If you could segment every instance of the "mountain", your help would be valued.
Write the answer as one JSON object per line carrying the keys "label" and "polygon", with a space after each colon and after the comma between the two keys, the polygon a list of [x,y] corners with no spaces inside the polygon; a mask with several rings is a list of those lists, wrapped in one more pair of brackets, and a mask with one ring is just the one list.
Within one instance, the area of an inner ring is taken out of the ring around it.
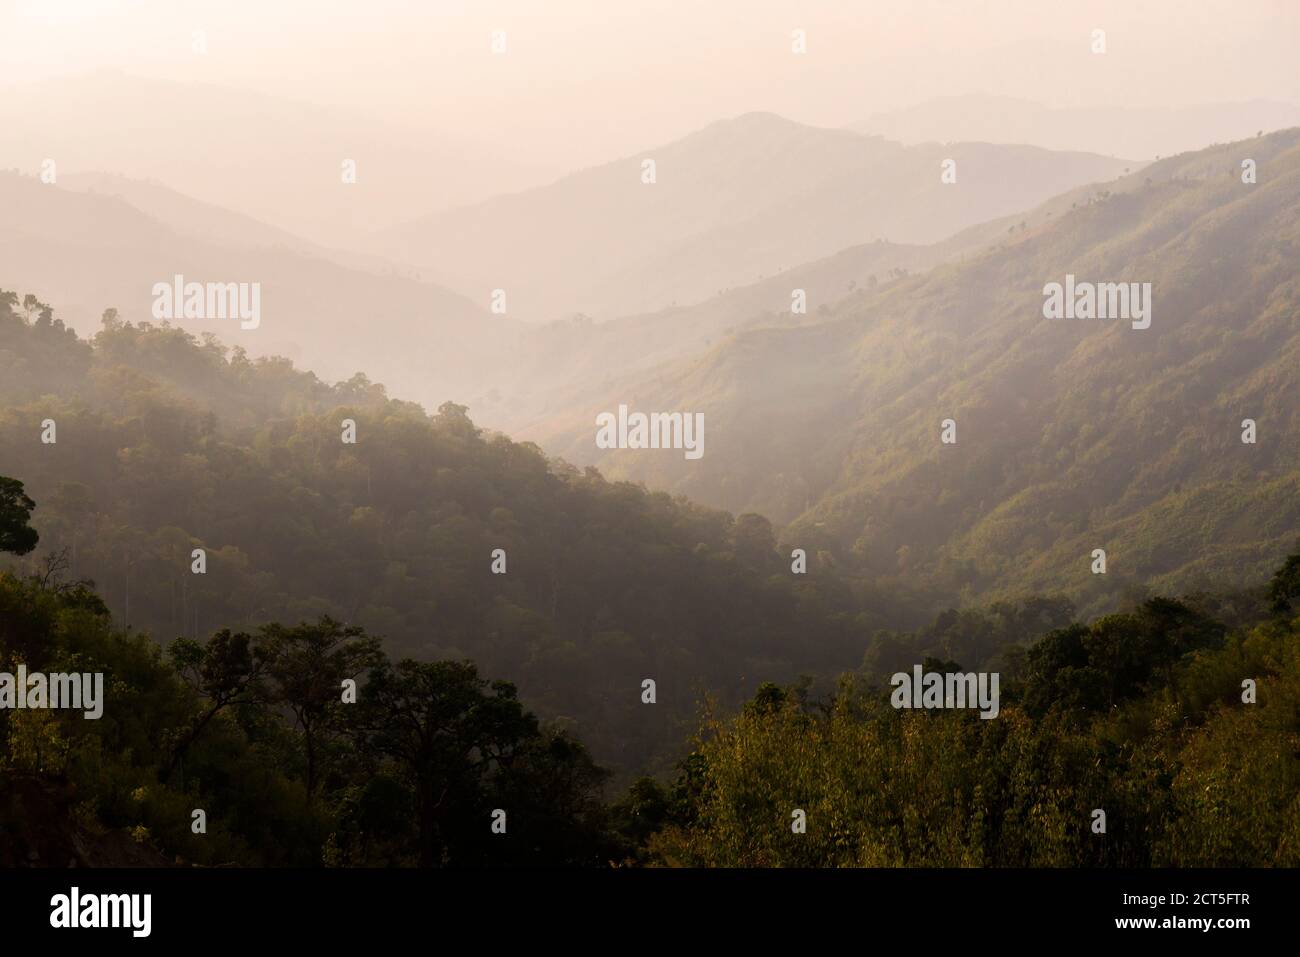
{"label": "mountain", "polygon": [[[263,220],[329,245],[350,246],[363,233],[407,219],[412,209],[429,210],[484,198],[498,191],[542,183],[554,173],[424,127],[388,123],[361,112],[324,107],[211,84],[164,81],[104,70],[72,77],[38,81],[9,88],[0,99],[0,153],[25,172],[36,172],[46,158],[56,161],[58,174],[105,172],[140,180],[154,179],[183,194]],[[357,182],[345,186],[340,175],[346,158],[357,161]]]}
{"label": "mountain", "polygon": [[[1099,188],[1058,215],[1037,209],[982,254],[841,299],[815,324],[743,331],[696,360],[682,361],[606,394],[604,408],[703,412],[709,443],[703,459],[688,462],[679,451],[595,450],[593,419],[584,417],[547,445],[579,462],[737,511],[757,510],[787,524],[782,539],[825,550],[874,575],[894,574],[969,597],[1062,590],[1095,609],[1109,607],[1126,588],[1152,586],[1167,592],[1264,576],[1300,535],[1300,287],[1294,266],[1300,247],[1300,130],[1291,130],[1171,158]],[[1149,330],[1125,322],[1044,320],[1044,286],[1069,274],[1087,282],[1151,282],[1155,306]],[[1108,574],[1090,574],[1091,552],[1103,546],[1109,554]],[[957,444],[940,444],[940,422],[949,417],[957,422]],[[1241,163],[1258,163],[1258,183],[1243,184]],[[1257,422],[1257,443],[1241,441],[1246,418]]]}
{"label": "mountain", "polygon": [[[479,387],[479,373],[510,337],[509,323],[444,289],[405,276],[363,257],[349,267],[347,254],[322,248],[249,218],[198,202],[157,185],[101,179],[72,179],[76,185],[113,185],[150,209],[154,216],[107,192],[84,192],[10,172],[0,173],[0,204],[6,211],[6,229],[0,239],[0,286],[17,286],[50,303],[65,322],[87,334],[97,328],[104,308],[115,307],[127,319],[150,319],[154,284],[182,275],[192,282],[259,282],[262,314],[258,328],[243,329],[237,320],[174,319],[175,324],[197,333],[210,332],[253,355],[281,355],[310,364],[327,378],[347,378],[363,368],[405,393],[434,405],[450,399],[472,399]],[[391,341],[402,341],[403,350],[389,348]]]}
{"label": "mountain", "polygon": [[858,131],[913,145],[922,143],[968,141],[1029,144],[1052,150],[1077,150],[1146,160],[1204,148],[1213,143],[1226,143],[1300,124],[1300,105],[1264,100],[1235,103],[1206,104],[1177,108],[1053,108],[1025,99],[974,94],[931,100],[910,108],[876,114],[852,127]]}
{"label": "mountain", "polygon": [[[920,246],[878,242],[854,247],[831,257],[785,271],[761,281],[725,291],[701,303],[600,322],[583,315],[521,327],[510,358],[512,375],[475,404],[485,421],[517,437],[546,441],[571,421],[575,410],[586,410],[594,396],[604,396],[632,377],[704,352],[727,336],[748,327],[807,323],[855,288],[882,280],[897,272],[921,270],[958,251],[947,244]],[[807,297],[808,314],[792,313],[792,291],[801,288]]]}
{"label": "mountain", "polygon": [[[791,287],[805,288],[814,312],[850,286],[896,269],[919,269],[976,246],[986,238],[976,229],[934,248],[875,242],[722,294],[705,304],[602,323],[577,318],[531,325],[493,314],[380,258],[324,246],[248,216],[188,197],[160,183],[98,173],[60,175],[57,186],[13,173],[0,173],[0,199],[13,214],[0,269],[0,280],[29,290],[53,306],[62,320],[85,333],[96,331],[104,307],[116,307],[125,319],[148,318],[153,284],[180,272],[190,280],[260,281],[266,316],[257,330],[243,330],[234,322],[176,319],[175,324],[199,333],[210,332],[255,356],[281,355],[309,365],[328,379],[346,378],[363,367],[404,396],[435,406],[450,399],[470,406],[480,424],[526,435],[627,375],[701,352],[730,329],[772,320],[783,306],[788,317]],[[385,348],[385,334],[401,335],[405,349]],[[367,335],[357,335],[357,317],[365,317]]]}
{"label": "mountain", "polygon": [[376,274],[420,279],[419,270],[400,269],[391,262],[380,257],[317,243],[248,215],[195,199],[154,180],[143,180],[99,172],[60,174],[57,185],[72,191],[104,195],[119,199],[185,237],[216,245],[284,249],[304,255],[327,260],[350,269],[363,269]]}
{"label": "mountain", "polygon": [[[735,517],[546,459],[539,449],[478,429],[460,405],[445,403],[433,416],[362,377],[331,386],[281,360],[254,360],[176,329],[111,320],[88,342],[50,315],[28,317],[14,294],[0,295],[0,475],[18,478],[37,505],[31,520],[41,536],[36,560],[66,552],[68,578],[91,578],[119,623],[165,643],[179,636],[202,639],[221,628],[248,629],[329,617],[383,637],[393,658],[475,660],[485,676],[517,679],[523,701],[550,720],[575,727],[602,762],[624,771],[666,768],[678,754],[704,694],[734,703],[764,680],[831,674],[860,662],[865,634],[921,618],[921,605],[903,588],[884,591],[822,569],[818,575],[792,575],[789,550],[779,550],[769,522],[756,515]],[[657,681],[656,707],[642,703],[645,679]],[[194,548],[206,549],[206,571],[193,574]],[[46,419],[56,424],[55,442],[40,441]],[[342,441],[346,419],[355,422],[355,444]]]}
{"label": "mountain", "polygon": [[[717,343],[744,330],[816,324],[843,307],[842,299],[864,297],[875,288],[947,262],[959,262],[1005,243],[1011,237],[1089,202],[1105,189],[1090,183],[1058,195],[1033,210],[980,223],[939,242],[926,245],[909,245],[879,241],[852,246],[825,258],[805,263],[754,283],[729,289],[697,304],[601,322],[582,315],[546,323],[521,325],[509,356],[510,374],[476,401],[475,409],[492,425],[518,437],[539,443],[576,462],[594,462],[591,437],[585,425],[597,412],[612,407],[628,384],[644,384],[648,375],[667,376],[684,360],[699,358]],[[796,289],[804,292],[806,312],[796,314],[791,300]]]}
{"label": "mountain", "polygon": [[[569,442],[575,419],[585,423],[597,412],[608,407],[624,386],[652,372],[667,376],[675,363],[704,355],[714,344],[747,329],[816,324],[826,318],[849,296],[863,297],[880,285],[994,248],[1031,223],[1042,224],[1093,198],[1103,187],[1088,184],[1052,198],[1034,210],[979,223],[935,244],[911,245],[878,241],[854,246],[750,284],[729,289],[697,304],[601,322],[581,315],[546,323],[521,325],[509,356],[510,374],[476,401],[475,407],[493,426],[552,448],[580,463],[590,461],[592,449],[584,428],[577,442]],[[795,290],[804,292],[806,312],[797,313],[792,309]]]}
{"label": "mountain", "polygon": [[[495,386],[476,397],[475,410],[485,421],[516,436],[537,442],[579,462],[591,461],[592,447],[584,425],[596,412],[610,407],[625,386],[650,374],[667,375],[675,363],[701,356],[714,344],[745,329],[815,324],[831,313],[846,296],[862,297],[877,286],[994,248],[1031,225],[1043,224],[1104,192],[1101,185],[1089,184],[1058,195],[1032,210],[973,225],[939,242],[923,245],[877,241],[850,247],[825,258],[798,265],[757,282],[728,289],[699,303],[597,323],[585,314],[546,323],[521,324],[511,350],[504,356],[509,373],[502,377],[499,363],[486,373],[494,378]],[[798,313],[792,309],[795,290],[804,292],[806,312]],[[575,420],[584,424],[577,441],[571,441]]]}
{"label": "mountain", "polygon": [[[434,213],[373,235],[368,249],[425,268],[436,281],[484,303],[495,289],[506,290],[508,314],[529,321],[557,319],[578,312],[600,320],[688,305],[852,246],[881,239],[902,244],[932,243],[977,223],[1030,207],[1073,186],[1114,177],[1129,163],[1085,153],[1054,153],[1036,148],[975,143],[908,147],[848,131],[810,127],[769,114],[755,113],[717,123],[675,142],[566,177],[550,185]],[[957,183],[941,183],[941,162],[956,160]],[[654,160],[655,182],[643,183],[643,161]]]}
{"label": "mountain", "polygon": [[195,199],[154,180],[145,180],[94,171],[75,173],[60,173],[55,185],[69,191],[101,195],[119,199],[185,237],[218,245],[284,248],[300,253],[320,256],[327,249],[287,230],[271,225],[251,216]]}

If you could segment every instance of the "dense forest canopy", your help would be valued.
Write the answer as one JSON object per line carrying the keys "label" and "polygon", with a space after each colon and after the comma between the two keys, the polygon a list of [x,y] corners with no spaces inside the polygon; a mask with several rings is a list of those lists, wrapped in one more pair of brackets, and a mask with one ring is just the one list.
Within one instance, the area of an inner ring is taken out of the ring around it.
{"label": "dense forest canopy", "polygon": [[[432,416],[359,375],[332,387],[280,360],[254,360],[171,327],[122,322],[111,310],[93,341],[81,340],[34,298],[0,293],[0,474],[20,475],[38,505],[33,520],[48,551],[67,551],[70,576],[93,580],[119,622],[161,640],[328,615],[382,637],[391,653],[427,660],[471,656],[486,675],[517,680],[525,701],[547,717],[568,719],[601,759],[622,771],[667,769],[708,690],[737,702],[765,679],[790,680],[802,673],[829,674],[856,665],[873,630],[917,623],[926,616],[920,598],[841,578],[829,557],[809,555],[810,573],[796,576],[767,519],[751,514],[737,517],[549,460],[536,448],[476,429],[463,406],[446,403]],[[657,706],[642,704],[642,682],[657,681]],[[205,550],[206,574],[193,574],[194,549]],[[342,442],[345,419],[356,424],[356,444]],[[505,574],[492,573],[496,549],[503,550]],[[41,441],[46,421],[55,424],[54,443]]]}
{"label": "dense forest canopy", "polygon": [[[1259,591],[1234,600],[1245,625],[1230,627],[1191,602],[1152,598],[1127,613],[1054,629],[1033,643],[1002,648],[1006,689],[997,721],[962,710],[899,711],[877,679],[845,673],[833,694],[811,697],[806,684],[763,684],[735,717],[710,710],[669,782],[642,777],[612,804],[600,792],[607,775],[575,737],[524,710],[510,682],[484,680],[470,661],[392,661],[365,630],[329,619],[176,639],[166,651],[144,634],[121,630],[88,584],[65,580],[57,565],[25,578],[0,572],[0,666],[55,672],[98,672],[109,676],[109,699],[98,721],[61,709],[0,710],[0,864],[283,864],[345,866],[869,865],[1204,866],[1300,863],[1300,581],[1298,552]],[[5,479],[17,507],[5,511],[5,534],[27,525],[22,483]],[[959,662],[925,659],[926,669],[961,669]],[[355,698],[338,690],[359,679]]]}
{"label": "dense forest canopy", "polygon": [[[795,688],[764,688],[738,717],[710,719],[672,789],[642,782],[639,799],[657,823],[644,859],[692,866],[1288,866],[1300,865],[1300,623],[1291,613],[1227,635],[1222,624],[1170,599],[1157,599],[1132,612],[1049,633],[1020,658],[1020,669],[1005,674],[998,720],[985,721],[970,711],[900,711],[889,706],[887,691],[862,680],[846,680],[831,700],[808,700]],[[806,832],[794,833],[789,822],[797,809],[806,815]],[[1098,811],[1104,812],[1105,832],[1095,830]]]}

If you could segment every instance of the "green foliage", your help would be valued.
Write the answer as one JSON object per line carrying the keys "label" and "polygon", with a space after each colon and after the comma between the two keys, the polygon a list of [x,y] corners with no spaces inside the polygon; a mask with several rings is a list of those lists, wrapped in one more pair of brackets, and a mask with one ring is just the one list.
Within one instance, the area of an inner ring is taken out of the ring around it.
{"label": "green foliage", "polygon": [[1270,582],[1268,592],[1274,613],[1284,614],[1292,610],[1292,601],[1300,597],[1300,553],[1289,556],[1283,567],[1279,569]]}
{"label": "green foliage", "polygon": [[[222,630],[205,641],[179,639],[164,653],[147,636],[115,630],[105,609],[88,601],[84,590],[0,572],[0,669],[12,672],[19,662],[34,670],[103,672],[107,678],[103,717],[93,721],[63,709],[0,710],[0,860],[23,860],[28,847],[87,865],[187,863],[261,865],[467,866],[594,865],[611,856],[616,845],[598,795],[607,775],[568,734],[544,727],[519,704],[512,685],[479,679],[472,665],[448,662],[390,664],[363,630],[325,619],[291,628],[272,623],[251,634]],[[354,675],[362,680],[358,705],[341,706],[340,681]],[[490,834],[490,812],[497,806],[510,809],[507,835]],[[197,836],[191,829],[194,808],[206,811],[208,832]]]}
{"label": "green foliage", "polygon": [[25,494],[23,483],[15,479],[0,476],[0,552],[9,552],[20,555],[30,553],[38,543],[39,535],[29,524],[31,511],[35,508],[35,503]]}
{"label": "green foliage", "polygon": [[[968,606],[1034,594],[1064,593],[1088,616],[1114,611],[1134,585],[1166,594],[1254,585],[1274,570],[1300,533],[1300,294],[1295,263],[1300,241],[1300,131],[1289,128],[1249,142],[1250,155],[1272,173],[1248,189],[1222,172],[1240,162],[1243,144],[1220,145],[1163,160],[1098,192],[1097,200],[1072,210],[1053,201],[1031,214],[1035,228],[1016,239],[838,302],[830,318],[787,328],[764,322],[686,363],[669,366],[621,388],[650,408],[707,408],[714,437],[703,461],[612,452],[598,462],[606,474],[637,478],[737,512],[755,510],[784,525],[781,538],[815,553],[825,551],[845,570],[947,602],[960,593]],[[1067,270],[1083,281],[1150,282],[1155,295],[1151,329],[1140,331],[1121,321],[1047,321],[1042,316],[1044,282],[1063,282]],[[1087,555],[1103,545],[1111,558],[1107,575],[1091,575]],[[940,423],[949,416],[957,422],[957,444],[940,444]],[[1242,443],[1245,417],[1258,423],[1258,441]],[[565,436],[576,444],[586,423],[585,408]]]}
{"label": "green foliage", "polygon": [[[319,779],[320,750],[344,724],[343,682],[347,680],[355,683],[363,671],[376,665],[383,660],[379,639],[367,636],[360,626],[344,626],[325,615],[317,622],[288,627],[273,623],[260,629],[258,655],[264,661],[271,688],[268,698],[272,704],[282,706],[292,714],[303,738],[305,755],[305,783],[308,801],[314,797]],[[252,656],[243,653],[233,656],[237,667],[235,680],[239,681],[251,668]]]}
{"label": "green foliage", "polygon": [[1157,598],[1149,600],[1133,613],[1104,616],[1088,626],[1075,625],[1051,632],[1030,648],[1026,657],[1028,687],[1023,705],[1030,714],[1038,717],[1053,709],[1068,714],[1103,713],[1144,691],[1153,677],[1162,676],[1164,685],[1169,683],[1172,667],[1192,651],[1221,646],[1225,628],[1178,601]]}
{"label": "green foliage", "polygon": [[[1300,619],[1265,616],[1232,631],[1201,609],[1217,602],[1148,599],[1130,611],[1056,629],[1025,649],[1016,627],[1004,632],[1020,656],[994,649],[991,660],[1020,660],[1020,669],[1005,682],[999,717],[988,721],[969,711],[898,711],[873,674],[846,675],[831,698],[815,700],[806,679],[786,687],[766,681],[732,718],[710,703],[701,731],[670,786],[641,778],[610,808],[600,798],[608,775],[569,732],[539,724],[508,682],[483,678],[469,661],[389,661],[363,629],[329,619],[175,641],[165,653],[145,635],[120,631],[86,585],[0,573],[0,667],[105,672],[109,684],[103,719],[94,722],[63,710],[0,711],[0,860],[18,860],[35,843],[88,864],[165,863],[362,866],[598,866],[610,862],[702,866],[1296,866],[1300,855]],[[958,622],[948,614],[912,639],[961,638]],[[1025,620],[1006,609],[965,617],[977,636],[994,620]],[[353,676],[361,682],[357,705],[341,705],[340,684]],[[195,836],[190,827],[193,808],[207,811],[209,833]],[[488,829],[497,808],[508,812],[505,835]],[[1094,808],[1107,811],[1107,833],[1090,830]],[[925,668],[956,669],[959,664],[927,654]],[[1257,703],[1242,700],[1246,677],[1257,684]],[[806,834],[791,830],[796,810],[806,816]]]}
{"label": "green foliage", "polygon": [[[829,566],[812,575],[793,576],[765,518],[733,516],[545,458],[537,448],[478,430],[464,406],[445,402],[433,416],[414,404],[396,401],[362,375],[331,386],[279,359],[256,360],[170,327],[110,318],[90,344],[12,311],[0,319],[0,357],[14,372],[0,377],[0,475],[19,471],[39,505],[32,520],[50,551],[67,551],[72,577],[93,580],[119,622],[163,640],[200,637],[219,628],[250,634],[269,622],[318,621],[323,615],[383,636],[388,654],[422,660],[472,658],[484,674],[516,680],[523,700],[546,718],[565,719],[601,761],[622,771],[666,771],[678,755],[702,687],[736,704],[753,688],[753,676],[789,681],[802,672],[832,673],[857,663],[863,633],[909,617],[907,603],[842,579]],[[49,416],[58,422],[60,442],[31,455],[35,424]],[[667,674],[651,722],[638,698],[642,679]],[[492,575],[490,554],[495,547],[507,550],[508,574]],[[339,441],[343,418],[358,422],[358,445]],[[191,574],[191,552],[206,549],[207,574]]]}
{"label": "green foliage", "polygon": [[[766,685],[735,718],[709,717],[674,787],[683,803],[654,813],[661,826],[644,841],[648,863],[695,866],[1297,866],[1300,858],[1300,620],[1262,620],[1235,634],[1183,602],[1155,598],[1127,613],[1056,629],[1028,648],[1023,676],[1004,683],[1001,713],[992,721],[966,710],[909,711],[890,708],[887,692],[872,679],[849,678],[828,702],[811,704],[799,695]],[[1246,677],[1258,682],[1258,703],[1244,703],[1241,690]],[[1105,834],[1092,832],[1092,810],[1100,808],[1108,815]],[[794,810],[806,813],[807,833],[791,830]]]}
{"label": "green foliage", "polygon": [[872,637],[863,661],[863,670],[866,674],[881,677],[906,669],[929,656],[963,662],[968,668],[1005,667],[1024,646],[1050,631],[1066,626],[1074,619],[1075,607],[1067,598],[1058,597],[1035,597],[993,603],[987,606],[962,609],[949,609],[941,613],[929,624],[913,632],[878,631]]}

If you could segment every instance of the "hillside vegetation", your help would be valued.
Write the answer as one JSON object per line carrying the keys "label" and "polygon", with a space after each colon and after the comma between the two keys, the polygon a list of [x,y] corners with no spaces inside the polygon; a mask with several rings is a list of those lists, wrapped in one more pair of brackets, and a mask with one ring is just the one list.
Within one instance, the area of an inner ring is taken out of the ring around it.
{"label": "hillside vegetation", "polygon": [[[812,324],[747,330],[717,345],[707,356],[610,391],[603,407],[703,412],[709,429],[710,451],[696,463],[668,453],[593,452],[586,413],[548,445],[615,476],[638,479],[724,508],[758,511],[785,525],[782,536],[876,578],[894,577],[974,601],[1062,589],[1092,611],[1106,610],[1135,586],[1175,591],[1256,581],[1281,559],[1300,527],[1300,129],[1161,161],[1049,216],[1038,210],[982,255],[848,295]],[[1043,319],[1043,286],[1071,275],[1092,282],[1150,282],[1155,303],[1151,328],[1139,331],[1122,321]],[[1108,574],[1090,574],[1091,551],[1108,550]],[[941,422],[956,422],[956,445],[941,444]],[[1259,182],[1243,184],[1241,163],[1255,161]],[[1257,442],[1242,443],[1244,419],[1256,421]]]}
{"label": "hillside vegetation", "polygon": [[[0,862],[8,866],[238,865],[359,866],[603,866],[614,864],[745,866],[1261,866],[1300,862],[1300,617],[1299,552],[1275,573],[1266,591],[1231,602],[1147,601],[1125,613],[1053,629],[1028,647],[1016,642],[1001,647],[1003,694],[995,721],[967,711],[898,711],[870,674],[846,675],[833,695],[810,697],[806,684],[764,684],[736,716],[712,708],[670,782],[641,778],[612,804],[600,792],[607,775],[572,734],[539,721],[521,705],[510,682],[484,680],[471,661],[393,661],[364,630],[328,618],[176,639],[164,650],[143,634],[122,630],[88,585],[66,580],[57,567],[23,578],[0,571],[0,668],[105,675],[99,719],[63,709],[0,710]],[[27,523],[33,504],[18,481],[0,477],[0,551],[28,552],[37,542]],[[958,615],[937,628],[947,641],[992,623]],[[960,670],[960,663],[925,658],[927,670]]]}
{"label": "hillside vegetation", "polygon": [[[537,448],[477,430],[462,407],[447,403],[435,415],[390,397],[362,375],[332,387],[280,360],[255,360],[173,328],[126,324],[110,313],[94,341],[80,340],[37,302],[0,296],[0,474],[21,475],[38,506],[34,519],[46,551],[67,550],[70,576],[91,579],[122,623],[164,642],[217,630],[330,616],[384,637],[391,651],[425,660],[471,656],[488,676],[511,676],[531,708],[573,722],[601,759],[621,769],[659,767],[677,750],[703,690],[746,696],[764,677],[833,672],[856,664],[871,630],[917,619],[919,606],[905,592],[889,596],[832,574],[793,575],[765,518],[731,515],[547,460]],[[641,704],[643,680],[658,681],[656,707]],[[206,574],[191,571],[196,547],[206,550]],[[344,419],[356,422],[356,445],[342,442]],[[505,574],[492,573],[494,549],[504,550]],[[46,419],[56,424],[55,443],[41,442]]]}

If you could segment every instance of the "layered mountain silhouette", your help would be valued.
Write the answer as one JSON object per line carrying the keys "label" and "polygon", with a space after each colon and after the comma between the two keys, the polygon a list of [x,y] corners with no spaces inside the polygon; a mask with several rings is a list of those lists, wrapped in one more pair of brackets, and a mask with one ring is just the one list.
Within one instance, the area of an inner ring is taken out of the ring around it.
{"label": "layered mountain silhouette", "polygon": [[[1136,582],[1169,590],[1258,579],[1291,547],[1300,524],[1300,421],[1300,278],[1300,129],[1172,157],[1112,183],[1056,199],[1008,228],[996,246],[976,256],[842,297],[818,322],[741,331],[698,359],[673,364],[592,400],[548,446],[578,462],[737,511],[754,510],[791,524],[786,536],[882,574],[901,573],[983,597],[1022,589],[1063,590],[1103,607]],[[644,410],[704,412],[709,452],[694,463],[675,451],[597,451],[591,413],[621,403]],[[1151,282],[1154,302],[1151,328],[1137,331],[1128,322],[1044,319],[1044,288],[1070,274],[1085,282]],[[1089,554],[1107,548],[1109,574],[1091,575]],[[957,444],[940,444],[941,421],[956,420]],[[1245,418],[1257,422],[1258,442],[1242,443]],[[1258,183],[1243,183],[1245,161],[1256,163]]]}
{"label": "layered mountain silhouette", "polygon": [[[186,195],[255,217],[329,245],[348,245],[361,233],[403,221],[413,214],[484,198],[498,192],[547,181],[555,172],[419,125],[389,123],[365,112],[323,106],[207,83],[182,83],[104,70],[72,77],[37,81],[9,88],[0,99],[0,155],[23,172],[37,171],[46,159],[53,159],[60,174],[104,172],[140,179],[155,179]],[[348,159],[356,161],[356,183],[343,185],[341,165]]]}
{"label": "layered mountain silhouette", "polygon": [[321,247],[253,219],[198,202],[159,185],[99,177],[71,177],[67,187],[14,173],[0,173],[0,203],[6,211],[6,229],[0,239],[0,287],[21,289],[52,305],[63,321],[87,335],[97,329],[104,309],[114,308],[130,320],[157,321],[152,314],[154,284],[182,275],[187,282],[259,282],[262,316],[258,328],[243,330],[237,320],[173,318],[172,322],[197,334],[210,333],[255,355],[284,355],[335,381],[363,371],[432,406],[477,391],[482,369],[501,353],[501,337],[509,337],[509,323],[448,290],[415,279],[374,260]]}
{"label": "layered mountain silhouette", "polygon": [[[749,113],[638,156],[372,235],[374,253],[356,253],[186,194],[159,180],[64,171],[55,186],[15,173],[0,174],[0,198],[11,217],[0,247],[0,285],[34,292],[83,334],[96,330],[104,308],[147,321],[156,281],[260,282],[264,319],[255,332],[211,320],[171,320],[259,355],[284,355],[334,381],[362,372],[430,408],[450,399],[470,406],[477,422],[531,440],[568,459],[738,512],[758,511],[866,574],[911,576],[928,591],[988,595],[1060,585],[1103,606],[1133,582],[1174,589],[1224,576],[1257,580],[1284,552],[1295,523],[1289,511],[1274,525],[1256,497],[1285,494],[1294,462],[1276,418],[1287,413],[1256,380],[1277,374],[1284,395],[1295,379],[1269,364],[1295,350],[1284,320],[1295,299],[1281,263],[1292,249],[1296,167],[1293,130],[1173,157],[1149,166],[1088,154],[973,143],[911,145]],[[709,454],[697,463],[673,453],[600,452],[593,444],[594,414],[618,407],[705,412]],[[1152,282],[1156,315],[1149,331],[1098,322],[1042,320],[1042,286],[1071,274],[1083,280]],[[1110,542],[1124,551],[1107,577],[1077,576],[1081,555]],[[1201,390],[1207,415],[1176,423],[1184,389]],[[1238,447],[1244,418],[1260,422],[1258,444]],[[958,444],[938,446],[938,422],[956,420]],[[508,315],[487,311],[491,288],[507,291]],[[1188,526],[1197,510],[1212,511],[1226,527]],[[1258,183],[1242,183],[1242,161],[1258,163]],[[655,160],[656,183],[641,183],[642,159]],[[943,160],[955,160],[956,182],[941,181]],[[1190,385],[1177,370],[1197,362],[1196,383]],[[807,310],[791,310],[796,290]]]}
{"label": "layered mountain silhouette", "polygon": [[1230,142],[1300,124],[1300,105],[1260,99],[1242,103],[1201,104],[1179,108],[1052,108],[1028,99],[973,94],[932,100],[907,108],[873,115],[851,128],[910,145],[931,142],[967,141],[1030,144],[1053,150],[1080,150],[1144,160],[1150,160],[1204,147],[1209,142]]}
{"label": "layered mountain silhouette", "polygon": [[[674,185],[661,180],[643,193],[636,159],[576,174],[552,186],[458,210],[452,218],[504,211],[516,220],[515,240],[474,244],[479,226],[495,235],[496,225],[457,223],[448,254],[422,266],[390,260],[411,250],[379,244],[378,254],[331,244],[331,230],[315,240],[238,209],[201,199],[175,188],[173,179],[74,170],[79,148],[64,149],[55,184],[14,173],[0,174],[0,193],[12,217],[0,279],[51,304],[64,321],[89,334],[109,306],[131,319],[146,319],[153,284],[182,274],[190,282],[261,282],[265,320],[255,332],[204,320],[172,320],[196,333],[209,332],[256,355],[285,355],[333,380],[361,371],[431,408],[450,398],[469,405],[482,424],[528,435],[609,382],[702,352],[730,332],[789,312],[791,288],[804,288],[814,314],[851,289],[958,257],[996,238],[1000,220],[986,221],[989,212],[1026,209],[1046,192],[1124,170],[1118,161],[1085,155],[976,145],[953,150],[960,188],[940,183],[941,159],[847,132],[802,126],[768,114],[752,114],[713,126],[656,154],[679,173]],[[605,323],[575,308],[553,322],[529,323],[530,285],[507,285],[507,315],[488,312],[489,290],[465,278],[513,269],[512,262],[551,286],[558,302],[579,301],[608,278],[608,309],[631,314]],[[102,94],[106,117],[131,93],[196,101],[220,116],[244,108],[221,88],[148,82],[109,73]],[[556,235],[525,250],[522,237],[552,215],[571,221],[570,204],[603,222],[604,238],[572,231],[569,253]],[[929,238],[946,237],[956,226],[968,226],[956,236],[926,245],[873,239],[850,247],[852,239],[889,231]],[[51,90],[53,109],[80,88],[71,80]],[[678,288],[703,301],[646,310],[641,306],[675,301]],[[143,165],[172,177],[163,151]],[[752,264],[772,263],[771,275],[751,284]],[[619,224],[605,202],[628,202]],[[718,276],[736,277],[737,285],[716,289]],[[455,286],[427,281],[446,274]],[[403,350],[382,346],[400,336]],[[33,120],[20,110],[16,128]],[[846,189],[862,196],[836,200]]]}
{"label": "layered mountain silhouette", "polygon": [[[1027,208],[1072,187],[1117,176],[1129,162],[1085,153],[1055,153],[1031,147],[965,143],[908,147],[848,131],[811,127],[761,112],[716,123],[680,140],[564,178],[553,184],[429,215],[372,236],[371,250],[422,267],[438,282],[484,304],[495,289],[505,290],[509,315],[533,322],[581,313],[600,320],[694,304],[725,291],[866,242],[932,243],[980,222]],[[961,190],[941,182],[942,162],[954,159]],[[649,160],[654,162],[654,184],[643,182]]]}
{"label": "layered mountain silhouette", "polygon": [[[814,324],[824,320],[848,295],[862,296],[877,287],[946,262],[958,262],[999,245],[1033,223],[1040,226],[1095,197],[1104,187],[1090,183],[1056,196],[1032,210],[983,222],[928,246],[877,241],[849,247],[823,259],[805,263],[749,285],[729,289],[701,303],[603,322],[581,315],[542,324],[520,324],[508,362],[510,374],[474,402],[485,421],[510,433],[547,444],[573,424],[575,413],[599,410],[624,383],[637,382],[647,374],[671,375],[675,363],[700,356],[727,337],[747,329]],[[585,461],[589,451],[584,445],[564,450]],[[795,293],[801,293],[803,312],[795,312]]]}

